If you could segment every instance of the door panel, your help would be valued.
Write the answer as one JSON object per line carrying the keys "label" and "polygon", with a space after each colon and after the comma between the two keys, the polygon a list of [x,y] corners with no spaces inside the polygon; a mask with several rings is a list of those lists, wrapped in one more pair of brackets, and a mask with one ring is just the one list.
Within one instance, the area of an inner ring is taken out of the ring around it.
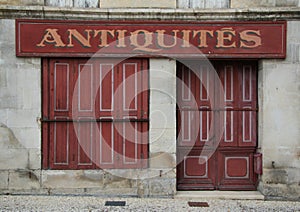
{"label": "door panel", "polygon": [[[212,73],[207,73],[214,71],[203,67],[200,62],[194,62],[193,69],[194,73],[188,68],[178,63],[177,77],[185,83],[182,84],[178,83],[177,91],[178,105],[177,117],[178,119],[178,142],[177,149],[179,166],[178,164],[177,186],[179,190],[215,189],[232,190],[252,190],[256,188],[256,183],[257,177],[253,171],[253,155],[256,151],[257,131],[257,112],[256,106],[257,102],[256,77],[257,71],[255,62],[249,61],[212,61],[221,83],[224,90],[224,96],[220,96],[220,92],[216,83],[218,82]],[[194,105],[187,100],[193,101],[189,96],[189,91],[193,96],[197,103],[196,107],[186,107]],[[217,130],[222,130],[222,134],[220,141],[216,140]],[[222,122],[216,120],[221,120],[221,116],[225,116]],[[224,107],[221,107],[221,101],[224,101]],[[215,150],[214,145],[219,145]],[[204,157],[206,162],[202,164]]]}
{"label": "door panel", "polygon": [[218,189],[223,190],[256,190],[256,185],[257,177],[253,171],[253,149],[246,150],[242,149],[232,149],[230,150],[220,150],[218,153],[218,163],[220,163],[218,171]]}

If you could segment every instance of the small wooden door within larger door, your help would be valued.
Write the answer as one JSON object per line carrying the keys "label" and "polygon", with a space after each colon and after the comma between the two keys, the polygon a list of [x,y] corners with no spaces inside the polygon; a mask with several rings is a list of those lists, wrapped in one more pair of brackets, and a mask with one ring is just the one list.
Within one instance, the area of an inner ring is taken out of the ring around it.
{"label": "small wooden door within larger door", "polygon": [[[257,76],[257,67],[256,62],[250,61],[212,61],[213,67],[201,62],[193,62],[193,71],[181,64],[178,64],[177,76],[182,83],[178,83],[177,88],[177,100],[178,104],[177,117],[178,125],[177,130],[178,134],[177,153],[178,162],[177,171],[177,190],[213,190],[217,189],[222,190],[256,190],[257,176],[254,172],[254,154],[256,150],[257,140],[257,86],[256,82]],[[213,76],[214,69],[216,70],[219,80]],[[224,92],[220,92],[218,85],[219,81]]]}
{"label": "small wooden door within larger door", "polygon": [[123,61],[112,59],[44,59],[43,67],[43,169],[84,169],[107,168],[142,168],[148,166],[144,159],[147,159],[148,145],[148,62],[144,59],[130,59]]}

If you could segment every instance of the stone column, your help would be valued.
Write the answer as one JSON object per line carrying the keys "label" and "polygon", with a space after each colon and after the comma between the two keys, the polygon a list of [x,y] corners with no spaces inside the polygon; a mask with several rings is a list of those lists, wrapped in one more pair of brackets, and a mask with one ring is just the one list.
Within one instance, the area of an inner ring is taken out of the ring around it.
{"label": "stone column", "polygon": [[150,77],[150,119],[149,146],[150,150],[149,157],[150,155],[149,166],[150,170],[156,173],[149,185],[150,195],[155,195],[159,194],[164,195],[173,195],[176,191],[176,61],[169,59],[156,59],[152,58],[150,61],[150,69],[149,73]]}

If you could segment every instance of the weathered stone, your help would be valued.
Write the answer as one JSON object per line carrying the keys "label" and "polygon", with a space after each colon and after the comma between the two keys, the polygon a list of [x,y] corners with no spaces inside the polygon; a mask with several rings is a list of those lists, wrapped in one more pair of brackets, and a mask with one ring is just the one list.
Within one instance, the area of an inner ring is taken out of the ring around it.
{"label": "weathered stone", "polygon": [[177,8],[189,8],[190,6],[190,0],[177,0]]}
{"label": "weathered stone", "polygon": [[264,169],[263,171],[262,180],[264,183],[269,184],[286,184],[287,182],[287,177],[288,179],[287,172],[285,170],[279,169]]}
{"label": "weathered stone", "polygon": [[300,185],[298,184],[292,184],[288,185],[284,184],[264,184],[260,183],[258,189],[265,195],[266,199],[284,199],[295,200],[299,201],[300,199]]}
{"label": "weathered stone", "polygon": [[230,7],[233,8],[251,8],[265,6],[275,6],[274,0],[262,0],[264,1],[258,0],[254,0],[250,1],[246,0],[231,0],[230,3]]}
{"label": "weathered stone", "polygon": [[73,0],[74,2],[74,7],[90,8],[95,8],[99,7],[99,0]]}
{"label": "weathered stone", "polygon": [[103,185],[105,189],[123,188],[131,188],[136,187],[136,180],[113,175],[109,173],[105,173],[103,177]]}
{"label": "weathered stone", "polygon": [[229,2],[231,1],[227,0],[206,0],[205,3],[205,8],[228,8],[229,6]]}
{"label": "weathered stone", "polygon": [[6,5],[44,5],[44,0],[0,0],[0,6],[1,4]]}
{"label": "weathered stone", "polygon": [[0,123],[0,169],[24,169],[28,167],[28,152],[19,142],[16,138],[12,131],[7,127],[4,125]]}
{"label": "weathered stone", "polygon": [[175,195],[176,191],[176,179],[150,179],[149,182],[149,196],[155,197],[162,196],[172,197]]}
{"label": "weathered stone", "polygon": [[175,154],[171,154],[163,152],[159,152],[155,153],[151,153],[150,156],[150,168],[172,168],[176,167],[176,159]]}
{"label": "weathered stone", "polygon": [[0,173],[0,190],[4,190],[8,189],[8,180],[9,182],[8,177],[8,171],[6,170],[1,170]]}
{"label": "weathered stone", "polygon": [[177,7],[180,8],[228,8],[229,6],[229,0],[178,0]]}
{"label": "weathered stone", "polygon": [[28,149],[29,158],[28,161],[29,161],[28,168],[33,170],[40,169],[41,169],[41,158],[42,160],[41,154],[41,150],[40,148],[37,148],[33,149]]}
{"label": "weathered stone", "polygon": [[[91,177],[91,174],[92,170],[89,174],[85,171],[81,170],[43,170],[42,173],[42,184],[43,188],[54,189],[60,188],[64,189],[73,188],[75,189],[80,188],[89,188],[93,187],[102,188],[103,186],[103,173],[101,172],[97,172],[96,169],[93,177]],[[94,176],[98,174],[100,174],[99,175],[98,179]]]}
{"label": "weathered stone", "polygon": [[150,0],[146,1],[140,0],[101,0],[100,3],[100,8],[176,8],[176,0]]}
{"label": "weathered stone", "polygon": [[[176,64],[174,60],[166,59],[150,59],[150,82],[150,130],[149,134],[150,138],[149,142],[150,148],[150,168],[164,168],[166,167],[171,168],[175,166],[176,162],[175,157],[171,154],[176,152]],[[160,98],[165,98],[165,100],[156,100]]]}
{"label": "weathered stone", "polygon": [[150,119],[151,120],[150,124],[150,128],[153,129],[175,129],[176,117],[175,103],[173,104],[151,104]]}
{"label": "weathered stone", "polygon": [[16,109],[10,109],[12,110],[8,110],[8,126],[13,128],[17,128],[21,129],[26,127],[39,129],[38,128],[37,119],[37,117],[40,117],[40,111],[34,110],[24,110],[20,109],[14,110]]}
{"label": "weathered stone", "polygon": [[9,171],[9,183],[8,185],[10,190],[32,190],[39,189],[40,187],[40,171],[24,170],[18,170],[14,171]]}
{"label": "weathered stone", "polygon": [[46,0],[45,5],[47,6],[62,7],[73,7],[73,0]]}
{"label": "weathered stone", "polygon": [[299,5],[299,0],[276,0],[275,6],[282,7],[292,7],[299,6],[298,3]]}
{"label": "weathered stone", "polygon": [[174,129],[159,129],[153,128],[155,129],[151,129],[150,136],[150,143],[149,141],[150,152],[153,153],[161,152],[174,153],[176,152],[176,133]]}

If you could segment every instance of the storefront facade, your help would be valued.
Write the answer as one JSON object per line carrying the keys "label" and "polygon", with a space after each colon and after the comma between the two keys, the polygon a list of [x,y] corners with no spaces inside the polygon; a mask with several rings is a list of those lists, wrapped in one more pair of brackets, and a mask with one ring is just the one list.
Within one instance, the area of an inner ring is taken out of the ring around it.
{"label": "storefront facade", "polygon": [[[255,5],[269,7],[250,10],[244,9],[233,9],[243,3],[237,1],[211,5],[207,2],[197,5],[192,2],[171,1],[150,3],[161,9],[128,8],[132,4],[126,1],[117,5],[108,1],[71,1],[57,6],[55,1],[35,2],[33,6],[1,6],[1,100],[0,110],[1,124],[1,193],[75,194],[120,195],[146,197],[175,196],[178,190],[258,190],[267,197],[278,197],[299,200],[299,143],[300,137],[299,118],[299,54],[300,38],[298,34],[300,28],[299,7],[279,7],[275,5]],[[144,3],[139,3],[135,7],[145,7]],[[207,10],[203,7],[220,7]]]}

